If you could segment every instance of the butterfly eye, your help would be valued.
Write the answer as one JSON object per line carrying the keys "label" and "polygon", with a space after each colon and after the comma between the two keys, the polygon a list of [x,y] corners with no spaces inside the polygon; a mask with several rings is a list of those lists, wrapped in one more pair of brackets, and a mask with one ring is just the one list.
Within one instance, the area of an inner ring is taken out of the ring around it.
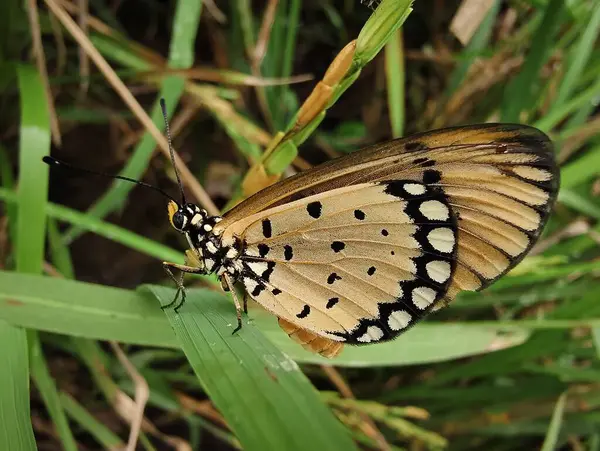
{"label": "butterfly eye", "polygon": [[173,215],[172,220],[173,227],[182,232],[187,222],[187,219],[184,213],[180,210]]}

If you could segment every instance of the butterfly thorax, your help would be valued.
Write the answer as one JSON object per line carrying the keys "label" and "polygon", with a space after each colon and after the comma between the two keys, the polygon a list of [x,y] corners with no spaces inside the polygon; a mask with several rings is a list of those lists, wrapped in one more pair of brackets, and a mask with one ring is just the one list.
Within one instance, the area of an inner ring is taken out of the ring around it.
{"label": "butterfly thorax", "polygon": [[243,267],[242,263],[238,260],[241,252],[241,245],[238,239],[229,240],[224,245],[221,234],[222,229],[216,226],[223,218],[217,215],[209,216],[207,212],[196,205],[190,203],[179,205],[173,201],[168,204],[169,219],[174,228],[185,235],[189,245],[193,252],[193,259],[187,263],[199,267],[204,273],[209,274],[216,273],[219,277],[226,273],[235,281],[240,277]]}
{"label": "butterfly thorax", "polygon": [[219,277],[225,273],[230,275],[231,279],[235,281],[240,277],[243,266],[239,260],[240,252],[240,243],[238,239],[227,245],[223,244],[220,230],[214,228],[223,218],[219,216],[210,216],[202,221],[192,225],[187,233],[190,246],[195,249],[200,260],[207,274],[216,273]]}

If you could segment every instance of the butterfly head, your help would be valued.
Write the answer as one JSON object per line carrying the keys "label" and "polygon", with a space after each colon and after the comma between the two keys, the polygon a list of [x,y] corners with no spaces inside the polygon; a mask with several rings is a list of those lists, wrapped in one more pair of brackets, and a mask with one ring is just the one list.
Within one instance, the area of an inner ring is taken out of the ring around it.
{"label": "butterfly head", "polygon": [[187,203],[181,206],[171,200],[168,205],[168,214],[171,225],[178,231],[182,233],[187,233],[193,228],[200,228],[208,217],[206,210],[199,208],[196,204]]}

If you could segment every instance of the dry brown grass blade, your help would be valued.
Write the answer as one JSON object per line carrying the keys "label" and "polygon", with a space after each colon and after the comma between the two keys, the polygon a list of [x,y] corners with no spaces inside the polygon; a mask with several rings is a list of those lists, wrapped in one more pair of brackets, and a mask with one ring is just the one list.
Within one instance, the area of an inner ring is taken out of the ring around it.
{"label": "dry brown grass blade", "polygon": [[213,18],[218,22],[222,24],[227,24],[227,18],[225,14],[220,10],[213,0],[204,0],[204,5],[206,9]]}
{"label": "dry brown grass blade", "polygon": [[149,398],[149,387],[147,381],[140,374],[124,353],[116,342],[111,341],[110,344],[118,359],[132,379],[135,389],[135,405],[136,409],[132,412],[132,417],[128,419],[131,426],[126,451],[135,451],[144,416],[145,407]]}
{"label": "dry brown grass blade", "polygon": [[[266,51],[273,24],[275,19],[275,15],[278,3],[278,0],[269,0],[267,4],[259,32],[257,41],[252,49],[247,49],[252,75],[257,78],[262,79],[260,67]],[[256,87],[256,93],[263,116],[271,128],[273,128],[273,120],[264,89],[261,87]]]}
{"label": "dry brown grass blade", "polygon": [[597,114],[581,126],[580,126],[576,132],[569,136],[562,146],[558,155],[558,162],[563,163],[576,151],[592,137],[600,133],[600,114]]}
{"label": "dry brown grass blade", "polygon": [[[190,82],[186,84],[186,92],[208,109],[213,114],[221,119],[224,117],[229,121],[233,121],[238,132],[248,140],[254,143],[264,146],[270,142],[271,138],[268,133],[248,120],[237,112],[231,103],[223,99],[214,93],[215,89],[204,89],[208,87],[198,85]],[[159,54],[135,42],[129,41],[130,50],[143,59],[149,64],[156,67],[155,71],[146,75],[149,77],[158,73],[164,73],[166,64],[165,59]],[[113,37],[119,34],[107,25],[89,14],[88,21],[90,28],[109,37]],[[64,7],[67,11],[73,14],[77,14],[79,10],[78,6],[63,0],[54,0]],[[297,82],[304,81],[303,79],[293,80]]]}
{"label": "dry brown grass blade", "polygon": [[174,75],[180,75],[190,80],[215,82],[223,84],[259,87],[287,85],[311,81],[314,77],[310,74],[302,74],[290,77],[274,78],[266,78],[230,71],[224,71],[208,67],[194,67],[187,69],[173,69],[167,68],[154,70],[137,74],[137,77],[149,77],[156,78],[157,76]]}
{"label": "dry brown grass blade", "polygon": [[230,429],[222,415],[215,409],[210,400],[204,400],[200,401],[181,392],[175,392],[175,395],[178,399],[182,407],[203,417],[217,424],[226,429]]}
{"label": "dry brown grass blade", "polygon": [[54,101],[48,77],[45,56],[43,48],[39,20],[39,13],[36,0],[27,0],[27,9],[32,41],[32,48],[38,72],[42,80],[46,97],[50,119],[50,124],[52,139],[55,145],[61,147],[61,136],[58,119],[55,108]]}
{"label": "dry brown grass blade", "polygon": [[462,45],[468,44],[481,23],[485,18],[490,9],[494,5],[494,0],[463,0],[455,15],[454,16],[450,25],[450,31],[455,35]]}
{"label": "dry brown grass blade", "polygon": [[[135,116],[155,140],[159,148],[168,159],[169,151],[167,140],[154,124],[148,115],[112,68],[65,10],[56,0],[45,0],[46,4],[53,13],[95,64],[105,77],[108,82],[119,95]],[[180,173],[182,181],[190,190],[197,201],[212,215],[218,215],[219,211],[201,185],[181,159],[175,152],[175,164]]]}
{"label": "dry brown grass blade", "polygon": [[[377,427],[375,423],[368,415],[360,411],[356,411],[358,415],[362,420],[359,426],[362,432],[376,442],[380,450],[391,451],[391,446]],[[321,368],[326,375],[336,387],[341,395],[345,398],[352,399],[356,399],[350,387],[339,372],[333,367],[325,365],[321,365]]]}

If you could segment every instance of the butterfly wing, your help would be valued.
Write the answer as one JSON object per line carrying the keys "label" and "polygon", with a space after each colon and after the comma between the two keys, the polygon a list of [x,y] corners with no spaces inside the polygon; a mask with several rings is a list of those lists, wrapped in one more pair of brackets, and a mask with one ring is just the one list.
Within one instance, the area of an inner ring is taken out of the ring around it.
{"label": "butterfly wing", "polygon": [[441,188],[408,180],[387,182],[365,183],[328,191],[270,209],[267,215],[260,213],[230,226],[225,233],[242,240],[242,282],[250,296],[279,317],[326,338],[357,344],[394,338],[424,315],[446,294],[455,266],[456,222]]}
{"label": "butterfly wing", "polygon": [[447,295],[449,300],[462,290],[478,290],[484,288],[515,266],[533,245],[541,232],[557,195],[559,175],[554,159],[552,144],[545,134],[532,127],[508,124],[484,124],[438,130],[379,144],[337,159],[296,175],[273,185],[252,196],[228,212],[220,226],[224,229],[248,216],[297,200],[338,188],[368,182],[380,182],[394,180],[413,180],[442,188],[458,221],[458,239],[457,268]]}

